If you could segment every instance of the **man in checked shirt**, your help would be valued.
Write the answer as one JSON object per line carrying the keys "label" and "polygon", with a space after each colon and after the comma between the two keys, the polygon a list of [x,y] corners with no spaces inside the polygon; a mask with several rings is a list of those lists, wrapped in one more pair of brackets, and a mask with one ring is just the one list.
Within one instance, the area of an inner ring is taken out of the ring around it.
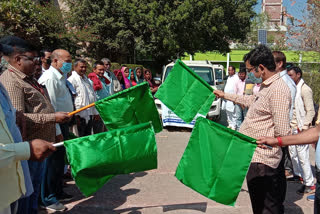
{"label": "man in checked shirt", "polygon": [[[262,82],[260,90],[256,95],[238,95],[225,93],[216,89],[214,92],[216,96],[232,101],[237,104],[241,104],[249,108],[247,115],[240,128],[239,132],[254,138],[258,138],[264,136],[272,137],[285,136],[290,134],[289,117],[291,102],[291,96],[290,89],[275,70],[275,62],[271,50],[267,47],[263,45],[259,45],[245,56],[244,60],[248,74],[248,78],[252,79],[255,82]],[[286,186],[282,180],[285,179],[284,168],[279,169],[278,167],[282,157],[282,151],[278,146],[271,149],[264,149],[257,147],[253,156],[249,170],[246,178],[253,210],[254,214],[263,213],[284,213],[284,208],[283,204],[284,198],[282,193],[286,191]]]}

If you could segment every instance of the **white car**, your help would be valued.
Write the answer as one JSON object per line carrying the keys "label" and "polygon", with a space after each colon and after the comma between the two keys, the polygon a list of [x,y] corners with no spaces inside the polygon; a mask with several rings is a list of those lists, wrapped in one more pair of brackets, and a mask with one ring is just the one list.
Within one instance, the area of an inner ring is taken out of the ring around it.
{"label": "white car", "polygon": [[[222,65],[212,64],[211,62],[207,61],[182,61],[190,68],[207,82],[212,88],[217,89],[223,90],[224,83],[223,78],[224,80],[224,69]],[[221,99],[219,98],[215,98],[207,115],[207,118],[209,118],[216,121],[220,119]],[[162,73],[161,82],[164,82],[166,78],[172,69],[174,65],[174,62],[171,63],[167,65],[166,65]],[[157,109],[160,115],[162,115],[161,102],[160,100],[156,99],[155,98],[155,103],[157,107]]]}

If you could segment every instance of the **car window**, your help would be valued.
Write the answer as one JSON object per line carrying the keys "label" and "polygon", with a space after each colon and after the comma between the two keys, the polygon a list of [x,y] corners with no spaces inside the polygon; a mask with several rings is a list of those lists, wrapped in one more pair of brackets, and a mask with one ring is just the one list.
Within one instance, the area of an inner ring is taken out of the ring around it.
{"label": "car window", "polygon": [[222,82],[223,78],[223,70],[219,68],[215,68],[214,71],[215,69],[215,74],[216,80],[221,80]]}
{"label": "car window", "polygon": [[[212,75],[212,68],[208,67],[191,66],[188,66],[204,80],[210,85],[214,85],[214,83]],[[172,69],[174,67],[170,66],[168,66],[166,71],[164,79],[164,81]]]}

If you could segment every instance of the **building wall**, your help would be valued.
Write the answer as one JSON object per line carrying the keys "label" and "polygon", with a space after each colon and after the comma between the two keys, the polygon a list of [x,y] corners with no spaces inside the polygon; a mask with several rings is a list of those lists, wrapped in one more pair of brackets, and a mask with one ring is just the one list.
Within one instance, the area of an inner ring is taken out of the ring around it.
{"label": "building wall", "polygon": [[283,31],[287,31],[286,24],[286,16],[284,16],[287,8],[283,7],[283,0],[262,0],[262,12],[264,12],[268,14],[270,21],[269,19],[269,23],[270,31],[279,31],[277,30]]}

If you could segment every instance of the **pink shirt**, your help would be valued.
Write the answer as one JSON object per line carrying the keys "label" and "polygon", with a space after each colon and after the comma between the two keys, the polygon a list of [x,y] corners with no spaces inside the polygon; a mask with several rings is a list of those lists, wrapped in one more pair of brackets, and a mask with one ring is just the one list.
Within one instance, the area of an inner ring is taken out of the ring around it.
{"label": "pink shirt", "polygon": [[243,95],[244,94],[245,82],[245,78],[243,81],[240,79],[238,79],[235,84],[235,94],[239,95]]}

